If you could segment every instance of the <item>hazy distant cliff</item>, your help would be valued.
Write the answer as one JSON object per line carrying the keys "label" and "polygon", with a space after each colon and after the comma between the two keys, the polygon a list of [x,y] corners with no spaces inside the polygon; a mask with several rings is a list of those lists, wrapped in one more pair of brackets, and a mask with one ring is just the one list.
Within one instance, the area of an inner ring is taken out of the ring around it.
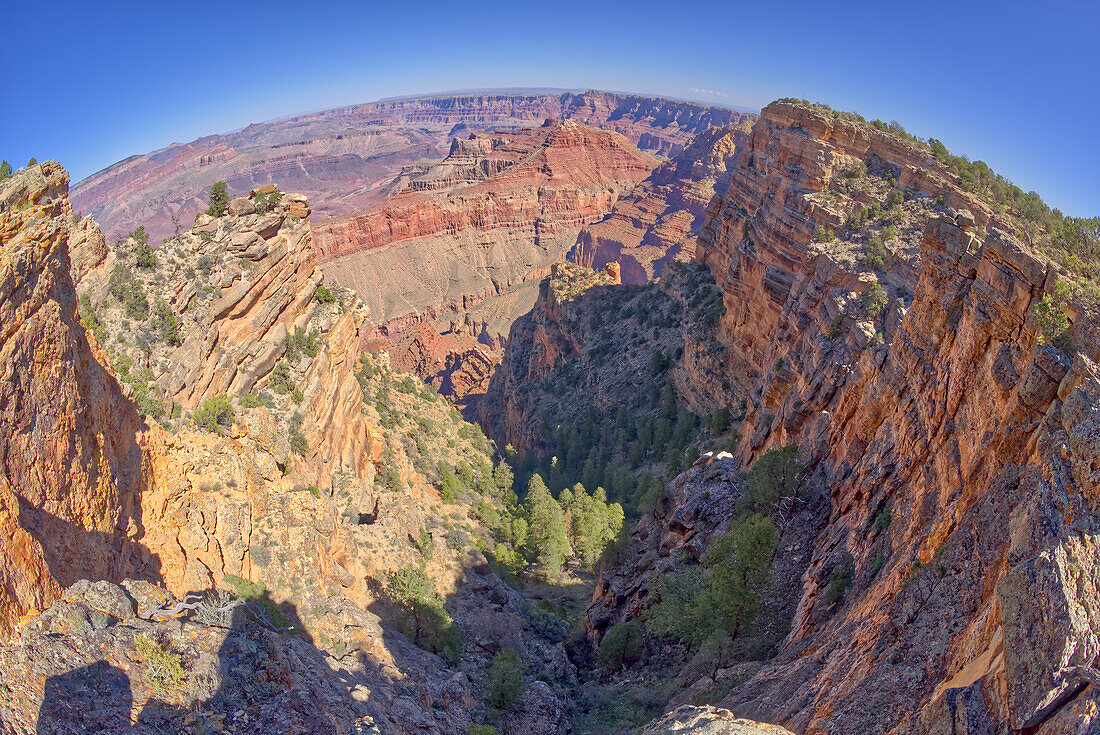
{"label": "hazy distant cliff", "polygon": [[219,179],[228,182],[231,193],[242,194],[261,184],[273,183],[308,196],[318,219],[346,214],[375,204],[386,196],[382,186],[404,166],[423,158],[445,156],[450,137],[463,129],[509,129],[538,126],[545,118],[574,119],[587,125],[620,132],[643,150],[675,156],[693,135],[712,126],[743,122],[755,116],[723,108],[682,101],[600,92],[577,93],[478,93],[406,98],[333,109],[247,127],[225,135],[211,135],[142,155],[131,156],[73,185],[73,208],[95,216],[109,237],[144,226],[158,239],[174,232],[173,214],[186,220],[200,209],[210,185]]}

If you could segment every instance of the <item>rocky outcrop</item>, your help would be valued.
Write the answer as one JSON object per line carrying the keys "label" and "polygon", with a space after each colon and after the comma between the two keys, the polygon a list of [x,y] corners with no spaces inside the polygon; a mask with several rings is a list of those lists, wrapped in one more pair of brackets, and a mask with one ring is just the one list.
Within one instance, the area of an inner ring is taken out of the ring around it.
{"label": "rocky outcrop", "polygon": [[[393,376],[385,353],[360,356],[358,326],[366,315],[349,293],[315,292],[321,276],[314,269],[307,222],[294,221],[306,201],[290,194],[273,211],[199,219],[193,230],[150,252],[139,239],[126,240],[83,274],[79,302],[69,272],[70,223],[64,170],[46,162],[0,184],[3,283],[0,318],[9,372],[0,404],[7,417],[0,435],[0,527],[6,553],[0,564],[0,630],[7,641],[0,649],[0,718],[13,733],[96,730],[175,731],[200,721],[228,732],[252,732],[258,727],[289,732],[435,732],[459,735],[484,715],[482,673],[503,640],[533,666],[530,679],[576,677],[561,647],[524,633],[526,601],[497,577],[473,545],[481,524],[466,498],[444,501],[424,473],[468,463],[479,472],[493,471],[485,439],[412,376]],[[389,575],[404,566],[416,571],[478,643],[456,651],[452,664],[413,645],[378,616],[397,616],[383,589]],[[558,693],[532,686],[531,706],[513,716],[515,729],[552,732],[567,726],[568,713]],[[237,388],[233,378],[207,367],[228,354],[255,378],[251,388]],[[201,336],[216,344],[180,373],[178,353]],[[204,398],[195,411],[161,405],[158,396]]]}
{"label": "rocky outcrop", "polygon": [[[778,655],[722,702],[741,715],[782,723],[796,732],[1067,732],[1088,730],[1095,694],[1093,664],[1098,653],[1095,590],[1100,579],[1097,432],[1100,419],[1100,371],[1087,341],[1070,354],[1040,340],[1029,308],[1054,286],[1055,268],[1013,237],[1011,223],[966,191],[921,146],[844,115],[801,104],[781,102],[766,107],[725,195],[714,200],[697,251],[716,278],[726,306],[717,333],[726,348],[721,367],[732,386],[728,403],[747,402],[737,458],[744,468],[766,451],[795,443],[808,470],[802,484],[830,504],[829,522],[815,535],[789,637]],[[892,181],[906,193],[891,216],[896,234],[877,273],[862,267],[867,236],[842,226]],[[851,558],[851,588],[840,598],[827,594],[838,560]]]}
{"label": "rocky outcrop", "polygon": [[[361,328],[369,313],[349,295],[347,303],[320,303],[314,296],[323,279],[317,267],[309,221],[294,214],[310,211],[304,196],[287,194],[268,212],[236,208],[243,213],[216,218],[200,214],[190,230],[173,239],[158,253],[154,266],[142,268],[122,249],[101,256],[98,266],[86,270],[77,285],[108,334],[118,328],[131,333],[132,338],[107,344],[108,358],[129,385],[165,406],[193,409],[214,396],[225,394],[235,401],[270,388],[272,372],[279,362],[291,357],[290,374],[303,396],[294,408],[302,414],[300,428],[312,448],[303,458],[289,455],[285,442],[275,454],[280,463],[292,461],[311,484],[330,484],[334,476],[347,472],[370,481],[371,433],[357,408],[362,397],[355,375]],[[135,317],[112,292],[112,278],[117,282],[125,273],[154,303],[136,325]],[[287,345],[296,332],[313,340],[312,355],[297,349],[288,356]],[[169,312],[175,323],[173,336],[163,336]],[[292,412],[289,394],[279,400],[286,417]]]}
{"label": "rocky outcrop", "polygon": [[[0,635],[6,635],[23,615],[40,611],[60,595],[63,588],[84,577],[119,579],[157,568],[157,561],[138,542],[144,529],[140,496],[150,481],[148,460],[143,453],[142,420],[112,374],[102,366],[103,352],[88,340],[77,313],[77,302],[70,274],[68,243],[73,217],[67,197],[68,174],[56,163],[46,161],[0,183],[0,388],[0,544],[6,552],[0,570]],[[77,230],[88,244],[88,228],[81,222]]]}
{"label": "rocky outcrop", "polygon": [[310,197],[320,220],[361,210],[381,201],[389,192],[386,182],[421,158],[437,158],[446,153],[453,138],[471,129],[509,129],[536,127],[547,118],[576,119],[586,125],[620,132],[641,149],[668,156],[677,154],[692,136],[708,128],[756,119],[754,115],[683,101],[590,91],[583,94],[533,93],[444,95],[395,99],[322,111],[262,124],[253,124],[230,134],[208,136],[143,155],[135,155],[94,174],[74,186],[74,207],[94,216],[112,237],[144,225],[157,241],[178,231],[173,217],[188,222],[193,213],[204,209],[209,186],[218,180],[226,181],[232,194],[243,195],[260,184],[274,182]]}
{"label": "rocky outcrop", "polygon": [[790,735],[789,731],[777,726],[759,723],[735,717],[732,712],[710,706],[695,707],[685,705],[674,710],[642,730],[643,735]]}
{"label": "rocky outcrop", "polygon": [[752,120],[744,120],[737,124],[711,128],[695,136],[676,157],[660,165],[628,195],[617,202],[608,216],[596,223],[583,228],[569,256],[571,260],[596,268],[602,268],[610,262],[619,262],[626,283],[642,284],[654,279],[669,260],[688,260],[694,256],[697,236],[704,222],[708,205],[716,194],[724,193],[730,178],[730,173],[751,133]]}

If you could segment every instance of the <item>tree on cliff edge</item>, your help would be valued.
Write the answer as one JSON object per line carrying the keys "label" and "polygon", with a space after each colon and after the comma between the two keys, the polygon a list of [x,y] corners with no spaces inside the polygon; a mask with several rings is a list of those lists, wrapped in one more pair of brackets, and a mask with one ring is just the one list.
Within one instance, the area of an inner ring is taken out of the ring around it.
{"label": "tree on cliff edge", "polygon": [[219,217],[225,214],[229,201],[229,196],[227,190],[227,184],[223,181],[219,181],[212,185],[209,197],[209,206],[206,212],[209,216]]}

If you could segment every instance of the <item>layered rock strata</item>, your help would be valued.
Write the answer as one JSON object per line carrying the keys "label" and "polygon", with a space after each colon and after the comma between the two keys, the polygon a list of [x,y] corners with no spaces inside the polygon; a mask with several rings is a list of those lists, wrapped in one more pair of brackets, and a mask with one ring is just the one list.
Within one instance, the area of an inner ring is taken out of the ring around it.
{"label": "layered rock strata", "polygon": [[619,262],[626,283],[642,284],[654,279],[669,260],[687,260],[694,257],[697,236],[703,225],[708,205],[716,194],[724,193],[729,183],[731,171],[749,138],[752,122],[746,120],[737,124],[711,128],[695,136],[676,157],[660,165],[628,195],[617,202],[607,217],[582,229],[569,256],[571,260],[595,268],[602,268],[610,262]]}
{"label": "layered rock strata", "polygon": [[94,174],[74,186],[73,201],[76,208],[94,216],[112,239],[143,225],[158,240],[177,231],[174,219],[203,208],[210,185],[219,180],[226,181],[232,194],[243,194],[261,184],[276,183],[310,197],[321,219],[348,214],[380,202],[391,192],[387,184],[405,166],[445,154],[452,138],[472,129],[512,129],[538,126],[545,118],[576,119],[584,124],[622,133],[641,149],[668,156],[677,154],[692,136],[708,128],[755,119],[754,115],[683,101],[591,91],[582,94],[537,92],[460,94],[396,99],[322,111],[265,123],[256,123],[229,134],[211,135],[142,155],[135,155]]}

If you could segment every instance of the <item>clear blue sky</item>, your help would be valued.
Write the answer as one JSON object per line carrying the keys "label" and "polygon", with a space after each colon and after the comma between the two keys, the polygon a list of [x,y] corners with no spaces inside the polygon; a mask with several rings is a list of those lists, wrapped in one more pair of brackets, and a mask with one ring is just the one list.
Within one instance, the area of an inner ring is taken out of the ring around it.
{"label": "clear blue sky", "polygon": [[0,51],[0,156],[19,166],[29,157],[60,159],[77,180],[126,156],[289,114],[391,96],[464,88],[532,86],[626,90],[755,107],[782,96],[804,97],[903,124],[917,135],[939,137],[954,151],[987,161],[994,169],[1072,215],[1100,215],[1100,4],[1094,0],[1071,2],[806,2],[706,3],[678,2],[477,2],[437,4],[404,0],[381,2],[67,2],[56,0],[47,3],[11,2],[0,13],[4,30]]}

